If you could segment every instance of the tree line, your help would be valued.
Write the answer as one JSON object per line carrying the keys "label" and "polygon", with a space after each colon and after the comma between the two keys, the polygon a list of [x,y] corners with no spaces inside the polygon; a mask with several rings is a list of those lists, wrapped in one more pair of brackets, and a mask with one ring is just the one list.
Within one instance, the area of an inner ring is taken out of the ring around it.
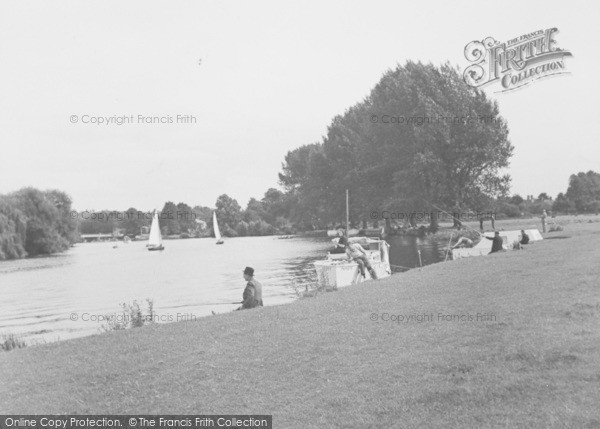
{"label": "tree line", "polygon": [[[214,235],[213,222],[213,212],[216,212],[221,232],[224,236],[257,236],[279,234],[290,234],[296,231],[289,220],[289,202],[282,191],[272,188],[264,194],[262,199],[251,198],[244,210],[234,198],[225,194],[218,196],[214,208],[199,205],[192,207],[185,203],[174,204],[170,201],[165,203],[159,213],[159,223],[162,235],[169,236],[192,237],[202,237]],[[133,237],[140,235],[147,231],[151,224],[152,218],[152,212],[143,212],[133,207],[123,212],[105,210],[92,213],[79,213],[78,230],[81,234],[111,234],[117,230],[126,235]]]}

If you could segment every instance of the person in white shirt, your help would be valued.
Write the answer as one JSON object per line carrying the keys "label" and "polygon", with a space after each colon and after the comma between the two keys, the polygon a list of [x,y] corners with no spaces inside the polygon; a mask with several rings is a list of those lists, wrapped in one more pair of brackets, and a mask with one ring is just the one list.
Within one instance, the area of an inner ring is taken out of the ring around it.
{"label": "person in white shirt", "polygon": [[377,275],[369,262],[367,254],[360,244],[356,243],[349,243],[347,237],[341,237],[338,244],[344,245],[346,249],[346,253],[348,257],[358,263],[360,272],[364,279],[366,277],[365,272],[365,266],[373,279],[377,279]]}
{"label": "person in white shirt", "polygon": [[472,248],[474,245],[473,241],[467,237],[461,237],[457,242],[452,248],[452,249],[459,248]]}

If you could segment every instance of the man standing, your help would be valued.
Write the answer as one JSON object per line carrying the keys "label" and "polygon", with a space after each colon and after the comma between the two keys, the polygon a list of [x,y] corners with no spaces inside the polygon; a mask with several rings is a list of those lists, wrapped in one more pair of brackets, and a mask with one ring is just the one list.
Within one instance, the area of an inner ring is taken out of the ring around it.
{"label": "man standing", "polygon": [[257,281],[254,277],[254,269],[250,267],[246,267],[243,272],[243,276],[247,283],[245,290],[244,288],[242,306],[237,310],[254,308],[258,306],[263,306],[262,295],[262,287],[261,283]]}
{"label": "man standing", "polygon": [[541,220],[542,224],[543,233],[546,233],[546,221],[547,215],[546,210],[543,210],[543,212],[541,216]]}
{"label": "man standing", "polygon": [[344,245],[346,249],[346,253],[348,257],[358,263],[360,272],[364,279],[366,277],[365,272],[365,266],[373,279],[377,279],[377,275],[373,268],[368,260],[367,254],[364,250],[360,244],[356,243],[349,244],[347,237],[341,237],[338,244]]}

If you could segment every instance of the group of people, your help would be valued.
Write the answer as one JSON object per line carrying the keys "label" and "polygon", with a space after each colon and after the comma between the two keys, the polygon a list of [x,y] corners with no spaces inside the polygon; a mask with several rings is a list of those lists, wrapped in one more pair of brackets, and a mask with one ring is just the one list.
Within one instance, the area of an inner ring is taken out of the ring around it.
{"label": "group of people", "polygon": [[[495,253],[503,250],[503,240],[501,236],[499,231],[495,231],[494,237],[487,237],[480,233],[481,237],[492,241],[492,247],[490,253]],[[474,242],[470,239],[466,237],[461,237],[457,242],[451,249],[460,248],[470,248],[474,246]],[[521,238],[519,241],[519,246],[529,244],[530,239],[527,233],[523,230],[521,230]]]}
{"label": "group of people", "polygon": [[[483,224],[485,220],[490,220],[492,229],[495,229],[495,215],[492,213],[488,214],[479,215],[480,231],[484,230]],[[547,219],[552,216],[551,212],[549,213],[544,209],[541,216],[542,232],[546,234]]]}

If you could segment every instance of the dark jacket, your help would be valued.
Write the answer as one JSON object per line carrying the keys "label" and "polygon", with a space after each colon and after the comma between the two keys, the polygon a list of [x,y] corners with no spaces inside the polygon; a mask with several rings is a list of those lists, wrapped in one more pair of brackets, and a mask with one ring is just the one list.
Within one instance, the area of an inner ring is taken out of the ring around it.
{"label": "dark jacket", "polygon": [[242,309],[254,308],[258,306],[263,306],[262,295],[262,284],[253,278],[248,281],[243,293]]}
{"label": "dark jacket", "polygon": [[528,244],[530,239],[529,240],[529,236],[525,233],[523,233],[522,236],[522,238],[520,242],[522,244]]}
{"label": "dark jacket", "polygon": [[241,308],[244,309],[248,309],[253,308],[258,306],[258,302],[255,297],[255,289],[253,285],[249,282],[248,283],[243,293],[243,300]]}
{"label": "dark jacket", "polygon": [[489,237],[484,237],[486,238],[493,241],[492,246],[491,252],[489,253],[494,253],[503,250],[503,241],[502,237],[498,236],[495,236],[491,238]]}

